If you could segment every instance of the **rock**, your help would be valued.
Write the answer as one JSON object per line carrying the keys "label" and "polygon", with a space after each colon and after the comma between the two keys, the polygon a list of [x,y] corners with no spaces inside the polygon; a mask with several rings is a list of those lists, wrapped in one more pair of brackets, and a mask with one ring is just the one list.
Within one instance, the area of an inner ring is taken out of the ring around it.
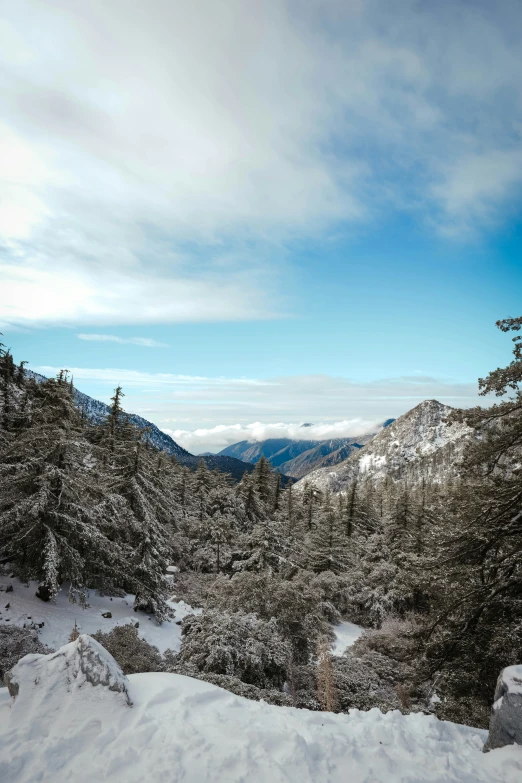
{"label": "rock", "polygon": [[75,698],[88,699],[99,703],[106,693],[108,698],[117,698],[125,705],[132,706],[128,691],[128,681],[118,664],[103,646],[86,634],[82,634],[73,642],[48,655],[34,654],[24,656],[5,676],[5,682],[11,695],[15,700],[14,708],[20,713],[29,714],[41,704],[53,704],[60,709],[75,702],[74,710],[79,709]]}
{"label": "rock", "polygon": [[5,590],[6,593],[13,592],[13,585],[8,585]]}
{"label": "rock", "polygon": [[104,618],[108,619],[112,618],[112,613],[109,611],[105,612],[104,612],[100,615]]}
{"label": "rock", "polygon": [[38,587],[35,596],[44,602],[48,602],[51,598],[51,594],[48,586],[42,583]]}
{"label": "rock", "polygon": [[134,625],[135,628],[139,628],[139,621],[136,621],[136,623]]}
{"label": "rock", "polygon": [[5,605],[5,609],[8,610],[10,608],[10,604],[9,602]]}
{"label": "rock", "polygon": [[522,665],[516,665],[505,668],[501,673],[497,681],[492,710],[488,738],[484,746],[484,752],[516,743],[522,745]]}
{"label": "rock", "polygon": [[39,628],[40,628],[44,627],[45,623],[43,620],[42,622],[37,624]]}

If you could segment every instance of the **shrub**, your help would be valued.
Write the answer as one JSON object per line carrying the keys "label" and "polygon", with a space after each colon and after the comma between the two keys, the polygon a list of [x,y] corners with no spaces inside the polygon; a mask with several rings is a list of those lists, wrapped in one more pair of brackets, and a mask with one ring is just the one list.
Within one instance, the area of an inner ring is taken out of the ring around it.
{"label": "shrub", "polygon": [[145,672],[160,671],[164,670],[164,661],[157,648],[140,638],[136,627],[131,624],[116,626],[108,633],[104,633],[100,630],[92,635],[115,659],[125,674],[131,674]]}
{"label": "shrub", "polygon": [[47,654],[53,651],[41,642],[35,629],[19,628],[14,626],[0,625],[0,681],[3,681],[4,674],[9,670],[23,657],[28,654]]}
{"label": "shrub", "polygon": [[232,613],[210,610],[198,616],[191,615],[185,618],[182,627],[182,647],[178,657],[179,663],[189,665],[201,672],[232,676],[245,683],[262,688],[273,687],[280,688],[285,681],[290,655],[290,647],[281,637],[275,621],[263,621],[252,614]]}
{"label": "shrub", "polygon": [[324,636],[333,638],[333,632],[325,616],[324,605],[320,592],[309,584],[307,580],[285,580],[265,572],[260,573],[242,572],[230,579],[223,577],[216,581],[213,592],[209,596],[208,601],[212,607],[220,610],[252,613],[269,622],[276,621],[278,630],[282,637],[291,645],[293,662],[297,665],[306,665],[314,654],[318,640]]}

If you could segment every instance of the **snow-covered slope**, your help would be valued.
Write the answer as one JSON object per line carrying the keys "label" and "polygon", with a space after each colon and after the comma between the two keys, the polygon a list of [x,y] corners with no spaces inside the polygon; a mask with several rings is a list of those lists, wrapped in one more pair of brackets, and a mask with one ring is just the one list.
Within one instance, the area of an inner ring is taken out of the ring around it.
{"label": "snow-covered slope", "polygon": [[[174,612],[173,619],[158,626],[154,617],[145,613],[133,611],[134,595],[127,595],[121,598],[102,596],[95,590],[88,591],[89,608],[84,609],[68,600],[67,585],[63,586],[55,601],[45,603],[34,595],[39,582],[22,583],[16,578],[0,574],[0,624],[7,624],[22,627],[34,625],[38,630],[41,641],[52,649],[58,649],[66,643],[75,624],[81,633],[92,634],[99,630],[107,632],[117,625],[124,625],[139,622],[138,634],[149,643],[157,647],[162,654],[167,649],[178,652],[181,645],[181,628],[177,623],[182,621],[187,614],[199,613],[202,609],[193,609],[185,602],[168,601]],[[102,617],[110,611],[112,618]],[[7,587],[12,588],[11,592],[6,592]]]}
{"label": "snow-covered slope", "polygon": [[456,473],[459,461],[473,432],[471,428],[459,423],[449,423],[446,419],[452,409],[435,400],[426,400],[396,420],[377,435],[363,448],[333,469],[327,467],[311,472],[295,486],[301,490],[306,482],[312,483],[321,490],[329,489],[333,492],[344,492],[355,477],[366,477],[379,481],[389,476],[395,479],[407,479],[413,483],[422,479],[439,481]]}
{"label": "snow-covered slope", "polygon": [[[213,685],[179,675],[163,673],[134,674],[122,680],[132,706],[128,706],[123,695],[87,676],[78,642],[91,654],[88,662],[100,658],[104,675],[109,671],[109,680],[121,685],[122,677],[115,662],[96,646],[89,650],[89,637],[79,639],[52,656],[27,656],[16,668],[19,692],[14,702],[6,688],[0,690],[0,780],[6,783],[66,782],[145,783],[318,783],[519,783],[522,776],[522,747],[510,746],[485,754],[481,751],[487,732],[436,720],[430,715],[354,711],[340,715],[272,706],[238,697]],[[38,682],[31,674],[38,671]]]}

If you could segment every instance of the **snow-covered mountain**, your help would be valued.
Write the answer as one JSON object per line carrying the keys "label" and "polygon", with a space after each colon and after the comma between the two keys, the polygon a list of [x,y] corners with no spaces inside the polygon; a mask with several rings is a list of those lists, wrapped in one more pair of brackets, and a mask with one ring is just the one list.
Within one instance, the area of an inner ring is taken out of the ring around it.
{"label": "snow-covered mountain", "polygon": [[[252,472],[254,465],[229,456],[212,455],[204,456],[195,456],[184,449],[167,434],[160,430],[156,425],[136,414],[127,414],[130,422],[140,429],[148,429],[149,433],[148,437],[152,445],[174,457],[181,463],[194,470],[202,458],[210,469],[216,469],[222,472],[230,473],[238,482],[246,471]],[[84,411],[86,417],[93,423],[100,424],[106,419],[110,409],[109,405],[87,395],[75,388],[74,393],[76,403],[79,409]],[[30,370],[26,369],[26,374],[39,382],[46,380],[45,376]]]}
{"label": "snow-covered mountain", "polygon": [[305,481],[313,484],[318,488],[336,493],[345,491],[355,477],[363,477],[381,480],[388,476],[394,479],[406,479],[415,483],[422,479],[438,481],[456,474],[464,449],[474,431],[465,424],[448,422],[447,418],[452,408],[434,400],[426,400],[396,420],[369,441],[364,447],[334,468],[324,467],[310,473],[296,485],[297,489],[303,488]]}
{"label": "snow-covered mountain", "polygon": [[[298,478],[302,477],[314,470],[321,467],[338,464],[346,459],[374,437],[377,432],[373,431],[356,437],[336,438],[325,440],[296,440],[288,438],[273,438],[258,442],[242,441],[225,448],[218,454],[230,456],[255,464],[263,456],[268,459],[276,470],[286,475]],[[382,426],[386,426],[393,420],[389,420]]]}

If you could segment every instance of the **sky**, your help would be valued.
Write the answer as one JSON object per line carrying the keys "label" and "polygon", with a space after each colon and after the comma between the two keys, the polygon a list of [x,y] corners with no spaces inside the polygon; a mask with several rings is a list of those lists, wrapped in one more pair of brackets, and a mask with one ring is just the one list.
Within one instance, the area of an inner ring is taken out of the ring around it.
{"label": "sky", "polygon": [[110,0],[6,0],[0,14],[0,328],[16,359],[47,375],[69,368],[80,390],[107,402],[118,382],[124,387],[126,408],[156,423],[192,452],[216,451],[236,441],[285,434],[299,438],[299,423],[313,422],[317,437],[355,435],[430,398],[462,407],[478,404],[477,379],[510,360],[510,339],[495,328],[495,320],[522,314],[522,7],[518,0],[438,0],[294,0]]}

